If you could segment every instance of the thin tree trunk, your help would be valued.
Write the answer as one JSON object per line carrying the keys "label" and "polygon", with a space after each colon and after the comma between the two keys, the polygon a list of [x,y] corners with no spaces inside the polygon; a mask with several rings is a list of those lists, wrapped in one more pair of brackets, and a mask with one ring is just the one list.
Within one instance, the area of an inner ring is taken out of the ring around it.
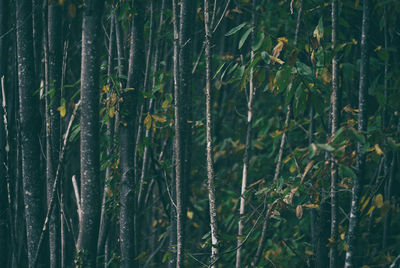
{"label": "thin tree trunk", "polygon": [[[389,62],[386,58],[384,69],[384,91],[385,103],[384,108],[382,114],[382,130],[384,134],[388,124],[388,114],[387,110],[388,102],[388,78]],[[385,178],[388,178],[385,183],[384,192],[384,197],[385,201],[390,199],[391,192],[392,174],[392,169],[389,165],[390,158],[388,152],[386,152],[384,160],[384,168]],[[384,216],[383,236],[382,239],[382,248],[385,249],[387,245],[387,238],[389,230],[390,224],[390,218],[389,213]],[[384,9],[384,47],[386,51],[388,47],[388,39],[387,18],[386,16],[387,12],[387,8],[385,4]],[[396,155],[396,153],[392,153],[392,163],[394,166]]]}
{"label": "thin tree trunk", "polygon": [[[147,159],[145,159],[145,152],[143,152],[142,171],[141,169],[140,178],[139,176],[138,149],[140,142],[142,138],[143,128],[144,124],[142,120],[145,106],[145,101],[140,106],[139,117],[138,122],[137,133],[135,147],[134,165],[135,175],[135,181],[139,180],[139,188],[137,204],[138,210],[140,210],[142,205],[145,180],[145,178],[141,176],[143,173],[143,167],[147,165]],[[151,52],[153,48],[154,28],[154,1],[152,0],[150,3],[150,17],[149,38],[146,55],[145,70],[144,74],[143,91],[147,92],[148,79],[151,61]],[[152,104],[152,98],[150,98],[149,105],[148,114],[151,114],[150,104]],[[141,231],[141,221],[138,221],[138,227]],[[146,129],[145,133],[149,133],[149,129]],[[145,151],[148,146],[143,150]]]}
{"label": "thin tree trunk", "polygon": [[[102,202],[100,221],[99,235],[97,247],[98,256],[102,257],[96,261],[98,261],[98,267],[105,263],[105,259],[108,259],[105,255],[105,246],[109,230],[110,221],[106,206],[107,196],[110,189],[108,184],[110,183],[112,170],[110,165],[107,165],[105,173],[105,179]],[[115,31],[114,22],[115,16],[111,16],[110,21],[109,43],[108,46],[108,57],[107,82],[109,89],[107,93],[107,98],[111,100],[112,92],[113,94],[111,79],[112,71],[114,66],[113,61],[114,63]],[[113,151],[114,141],[114,127],[115,117],[110,117],[107,124],[107,128],[106,132],[108,139],[107,154],[107,158],[110,159],[115,152]]]}
{"label": "thin tree trunk", "polygon": [[[330,191],[331,205],[331,233],[330,237],[335,243],[338,238],[337,205],[337,192],[336,188],[337,180],[337,169],[335,159],[333,155],[331,155],[331,187]],[[332,60],[332,75],[331,104],[331,137],[335,137],[334,136],[337,130],[339,124],[338,119],[338,90],[339,92],[338,83],[338,63],[337,57],[335,54]],[[338,0],[332,0],[332,8],[331,12],[332,20],[332,35],[331,39],[332,45],[332,49],[334,49],[337,42],[337,32],[338,10]],[[336,268],[337,251],[336,244],[335,246],[330,247],[330,251],[329,255],[330,259],[330,268]]]}
{"label": "thin tree trunk", "polygon": [[[7,182],[8,174],[8,150],[3,150],[8,144],[8,131],[6,123],[7,121],[7,117],[6,102],[7,98],[5,94],[5,85],[4,81],[7,74],[7,60],[8,56],[7,49],[7,38],[3,36],[8,29],[7,25],[8,17],[8,0],[0,0],[0,79],[0,88],[2,91],[0,101],[4,104],[0,108],[0,187],[0,215],[7,215],[7,217],[1,217],[0,222],[0,252],[3,252],[0,257],[0,261],[6,268],[16,249],[12,246],[14,238],[11,230],[12,226],[11,203],[11,197],[8,192]],[[11,243],[8,243],[11,237]]]}
{"label": "thin tree trunk", "polygon": [[183,169],[184,171],[183,128],[183,95],[180,87],[179,74],[179,42],[178,19],[177,5],[176,0],[172,0],[173,16],[173,56],[173,74],[174,80],[175,118],[175,137],[174,142],[175,164],[175,193],[176,197],[175,201],[176,205],[176,232],[177,236],[176,243],[176,267],[179,268],[183,267],[184,257],[184,222],[185,222],[183,192],[182,193],[184,176]]}
{"label": "thin tree trunk", "polygon": [[145,56],[144,49],[144,2],[139,0],[135,0],[132,5],[135,12],[132,24],[128,76],[127,89],[124,89],[122,95],[123,101],[120,106],[120,114],[122,123],[120,129],[120,163],[121,175],[120,198],[120,234],[121,256],[121,267],[136,267],[137,263],[136,256],[137,256],[136,225],[135,221],[136,207],[135,184],[134,161],[135,139],[135,130],[137,107],[137,92],[143,89],[143,85],[144,73],[143,69]]}
{"label": "thin tree trunk", "polygon": [[[211,264],[218,258],[218,249],[219,245],[218,236],[217,217],[216,206],[216,197],[214,179],[215,181],[213,151],[212,123],[211,82],[211,48],[212,32],[209,27],[210,27],[208,5],[208,0],[204,0],[204,15],[205,37],[205,49],[206,71],[206,79],[205,93],[206,101],[206,144],[207,166],[208,188],[210,223],[211,240],[212,244],[211,253]],[[212,265],[211,267],[216,267],[216,265]]]}
{"label": "thin tree trunk", "polygon": [[[62,25],[61,16],[62,12],[61,7],[58,3],[53,3],[48,5],[48,67],[50,84],[45,87],[53,94],[47,94],[46,103],[46,129],[47,165],[46,169],[47,187],[47,204],[50,206],[52,189],[54,182],[60,147],[60,116],[57,109],[60,105],[61,84],[62,66],[62,41],[61,37]],[[60,227],[59,206],[56,204],[50,218],[49,227],[50,267],[60,267]]]}
{"label": "thin tree trunk", "polygon": [[[352,192],[350,216],[347,240],[348,248],[345,259],[345,267],[358,267],[357,262],[354,257],[356,250],[356,245],[358,228],[359,214],[359,207],[358,209],[361,187],[361,181],[364,175],[365,161],[365,155],[362,151],[363,144],[358,141],[357,146],[356,173],[356,177],[354,178]],[[362,29],[361,38],[361,50],[360,69],[359,92],[359,97],[358,130],[361,133],[366,130],[368,118],[366,116],[367,105],[366,101],[367,97],[368,77],[368,69],[369,55],[368,51],[369,37],[368,38],[369,30],[369,0],[363,0],[363,7]]]}
{"label": "thin tree trunk", "polygon": [[189,186],[191,174],[192,143],[192,85],[192,75],[191,71],[192,69],[194,36],[194,30],[193,32],[195,17],[195,11],[197,0],[182,0],[180,7],[180,19],[179,23],[180,27],[179,32],[179,78],[180,88],[183,98],[183,116],[184,116],[182,125],[184,162],[183,171],[183,182],[182,186],[183,192],[183,207],[185,211],[188,196]]}
{"label": "thin tree trunk", "polygon": [[[257,248],[255,255],[251,264],[253,267],[257,265],[261,256],[264,246],[266,237],[268,222],[268,217],[269,217],[268,213],[269,209],[268,209],[264,220],[260,239]],[[283,155],[286,139],[286,131],[284,131],[282,135],[278,154],[278,158],[275,169],[273,180],[274,184],[278,180],[283,157]],[[300,2],[300,6],[298,11],[296,27],[295,34],[294,42],[294,46],[296,46],[298,41],[298,37],[300,28],[302,12],[303,4],[302,0]],[[288,126],[291,114],[291,109],[290,104],[288,104],[286,114],[284,126],[285,128]],[[289,85],[289,89],[294,85],[292,80]]]}
{"label": "thin tree trunk", "polygon": [[82,51],[81,74],[81,123],[80,121],[81,139],[80,147],[81,153],[81,190],[80,201],[82,212],[82,216],[79,225],[79,233],[76,248],[77,252],[76,261],[83,267],[96,267],[98,231],[99,233],[100,207],[99,158],[99,73],[98,62],[99,54],[97,43],[99,39],[102,9],[105,1],[99,0],[88,0],[84,2],[84,9],[82,29]]}
{"label": "thin tree trunk", "polygon": [[38,102],[38,96],[34,94],[35,88],[35,76],[33,52],[32,17],[32,3],[27,1],[19,0],[16,3],[17,36],[18,70],[19,100],[21,145],[22,153],[22,170],[24,194],[27,244],[29,267],[32,267],[38,243],[40,236],[42,220],[43,196],[42,188],[43,182],[40,177],[40,171],[38,168],[40,164],[38,155],[40,155],[39,142],[40,119],[38,111],[39,107]]}
{"label": "thin tree trunk", "polygon": [[[246,95],[248,112],[247,117],[247,124],[246,145],[243,160],[242,183],[241,187],[239,219],[238,226],[238,234],[236,258],[236,268],[242,267],[241,262],[242,240],[244,225],[243,220],[245,213],[245,198],[244,196],[246,191],[249,163],[249,155],[251,148],[251,132],[252,128],[253,108],[253,98],[256,92],[256,88],[254,86],[253,75],[254,69],[253,66],[250,70],[249,85],[249,93],[247,97]],[[252,27],[256,26],[255,25],[255,0],[252,0]],[[254,60],[255,53],[253,49],[251,49],[250,56],[250,62],[253,62]],[[253,43],[254,37],[254,27],[251,34],[251,40]]]}

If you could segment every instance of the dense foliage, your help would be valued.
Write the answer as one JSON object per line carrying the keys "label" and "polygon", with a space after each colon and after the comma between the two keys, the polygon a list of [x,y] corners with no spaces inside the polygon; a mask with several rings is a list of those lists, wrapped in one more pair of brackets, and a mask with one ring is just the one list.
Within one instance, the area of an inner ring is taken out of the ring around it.
{"label": "dense foliage", "polygon": [[[2,79],[1,139],[0,240],[4,267],[73,267],[224,267],[297,267],[341,267],[346,263],[346,267],[398,267],[400,260],[400,175],[399,171],[400,129],[400,27],[400,2],[395,0],[377,1],[339,0],[325,1],[281,0],[167,1],[107,0],[101,13],[101,0],[32,1],[32,10],[21,23],[16,2],[0,0],[0,75]],[[30,124],[41,132],[30,141],[41,148],[33,157],[40,161],[38,178],[27,174],[26,134],[36,132],[22,124],[32,118]],[[24,29],[24,23],[31,25],[32,51],[30,88],[25,86],[26,70],[20,49],[23,40],[18,31]],[[31,225],[28,200],[30,196],[27,182],[32,180],[43,196],[38,226]],[[96,23],[96,16],[101,16],[101,23]],[[50,8],[60,8],[57,14]],[[29,117],[30,112],[41,117]],[[59,28],[50,28],[59,22]]]}

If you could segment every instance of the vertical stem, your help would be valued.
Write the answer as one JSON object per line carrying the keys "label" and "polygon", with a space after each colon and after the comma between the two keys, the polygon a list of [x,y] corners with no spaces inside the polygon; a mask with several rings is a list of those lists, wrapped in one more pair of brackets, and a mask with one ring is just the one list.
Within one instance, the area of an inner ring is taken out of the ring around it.
{"label": "vertical stem", "polygon": [[[57,3],[52,3],[48,5],[48,32],[44,34],[44,53],[48,55],[48,65],[47,63],[44,70],[48,69],[48,80],[46,84],[46,89],[54,93],[46,95],[46,140],[47,150],[46,157],[47,197],[47,204],[50,205],[52,188],[54,181],[60,147],[60,115],[57,109],[60,105],[62,69],[62,42],[61,37],[62,25],[61,6]],[[59,206],[56,204],[51,216],[49,226],[50,265],[50,267],[60,267],[60,227]],[[47,77],[47,72],[45,71],[45,81]]]}
{"label": "vertical stem", "polygon": [[134,12],[132,18],[130,51],[128,72],[127,89],[123,89],[122,95],[123,99],[120,108],[121,121],[124,123],[120,125],[120,170],[121,174],[120,197],[120,234],[121,256],[121,267],[125,268],[138,266],[137,254],[136,209],[136,188],[134,168],[135,132],[135,126],[137,123],[137,95],[140,90],[143,90],[143,84],[144,74],[143,70],[145,54],[144,49],[144,0],[136,0],[132,2]]}
{"label": "vertical stem", "polygon": [[100,170],[99,155],[99,75],[98,64],[99,52],[97,43],[100,38],[100,31],[102,8],[105,2],[101,0],[88,0],[84,2],[84,10],[82,28],[82,50],[81,73],[81,100],[82,104],[81,113],[80,135],[81,165],[81,201],[82,216],[79,226],[79,233],[76,247],[77,251],[76,262],[84,267],[96,267],[97,243],[101,208],[99,174]]}
{"label": "vertical stem", "polygon": [[[365,155],[362,151],[363,144],[359,142],[357,143],[356,176],[353,182],[350,216],[347,240],[348,248],[345,259],[345,268],[357,266],[356,261],[354,260],[359,218],[359,211],[358,207],[359,203],[361,183],[364,173],[365,159]],[[361,133],[365,131],[367,126],[367,120],[366,114],[367,106],[366,99],[368,80],[368,61],[369,52],[368,54],[369,14],[369,0],[364,0],[363,3],[362,31],[361,36],[361,50],[360,69],[359,92],[359,97],[358,130]]]}
{"label": "vertical stem", "polygon": [[[338,68],[337,57],[335,54],[332,60],[332,82],[331,97],[330,101],[331,105],[331,137],[334,137],[338,126]],[[337,221],[337,192],[336,188],[337,178],[337,169],[335,161],[333,154],[331,156],[331,187],[330,191],[331,205],[331,239],[336,243],[338,230]],[[332,20],[332,35],[331,39],[332,45],[332,50],[334,49],[337,41],[337,36],[338,4],[338,0],[332,0],[332,8],[331,12]],[[336,246],[332,246],[329,253],[330,259],[330,268],[336,267],[337,250]]]}
{"label": "vertical stem", "polygon": [[[240,216],[238,224],[238,234],[236,258],[236,268],[241,268],[241,254],[242,246],[241,248],[243,232],[244,227],[243,218],[245,214],[245,199],[244,197],[247,185],[248,170],[249,162],[249,155],[251,148],[251,134],[253,114],[253,98],[256,92],[256,88],[254,86],[253,76],[254,74],[254,70],[253,66],[250,70],[249,85],[249,95],[247,98],[248,102],[247,103],[248,112],[247,117],[247,124],[246,145],[244,154],[243,159],[242,184],[241,189],[240,204],[240,208],[239,213]],[[252,10],[251,14],[252,18],[252,25],[253,29],[251,35],[251,40],[253,43],[254,37],[255,15],[255,0],[252,0]],[[254,60],[255,53],[253,49],[251,49],[250,56],[250,62],[253,62]]]}
{"label": "vertical stem", "polygon": [[[107,258],[105,250],[104,250],[106,242],[108,238],[110,225],[110,215],[108,215],[106,206],[107,196],[110,189],[109,184],[111,180],[112,172],[111,166],[107,164],[105,175],[105,179],[102,202],[100,221],[99,236],[97,246],[98,256],[104,256],[104,258],[98,259],[98,267],[102,264],[104,265]],[[107,79],[107,83],[109,87],[109,91],[107,93],[107,99],[110,100],[114,91],[112,88],[111,77],[113,70],[114,65],[115,35],[115,26],[114,28],[115,20],[115,16],[111,16],[110,21],[109,37],[108,50],[108,60]],[[107,157],[109,161],[115,152],[112,148],[114,147],[114,126],[115,118],[113,117],[108,120],[106,133],[108,137],[109,142],[107,146]],[[108,102],[110,106],[114,105],[110,102]],[[108,108],[114,108],[113,106]]]}
{"label": "vertical stem", "polygon": [[[218,256],[218,249],[219,245],[218,236],[217,217],[216,210],[216,201],[214,181],[215,177],[214,173],[213,154],[212,120],[211,87],[211,47],[212,33],[209,28],[210,23],[209,21],[208,0],[204,0],[204,15],[205,37],[205,49],[206,71],[206,86],[205,90],[206,98],[206,143],[207,165],[208,188],[209,206],[210,221],[211,237],[212,244],[211,255],[211,262],[214,262]],[[211,266],[215,268],[215,265]]]}
{"label": "vertical stem", "polygon": [[40,178],[39,161],[40,150],[39,143],[39,131],[40,119],[37,111],[38,107],[38,96],[34,95],[35,85],[35,77],[33,41],[32,20],[32,2],[21,0],[16,2],[16,16],[18,67],[19,108],[20,114],[20,127],[22,160],[22,169],[25,209],[27,244],[28,257],[29,267],[32,267],[41,231],[43,195],[42,190],[43,182]]}

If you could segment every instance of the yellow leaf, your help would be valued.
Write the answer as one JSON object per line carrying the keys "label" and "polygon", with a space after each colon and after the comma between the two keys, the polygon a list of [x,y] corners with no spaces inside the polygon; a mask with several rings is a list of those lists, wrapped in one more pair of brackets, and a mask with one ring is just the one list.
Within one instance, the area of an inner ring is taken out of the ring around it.
{"label": "yellow leaf", "polygon": [[144,123],[146,127],[146,129],[150,129],[151,125],[152,118],[151,117],[148,113],[144,120]]}
{"label": "yellow leaf", "polygon": [[363,265],[362,268],[369,268],[371,267],[367,265]]}
{"label": "yellow leaf", "polygon": [[114,107],[111,107],[109,111],[109,117],[112,118],[113,118],[115,114],[115,110]]}
{"label": "yellow leaf", "polygon": [[379,155],[383,155],[384,153],[380,147],[379,144],[375,144],[374,148],[375,148],[376,153]]}
{"label": "yellow leaf", "polygon": [[193,211],[187,211],[187,216],[189,219],[193,219],[193,215],[194,215]]}
{"label": "yellow leaf", "polygon": [[296,215],[298,219],[301,219],[303,215],[303,210],[301,205],[298,205],[296,208]]}
{"label": "yellow leaf", "polygon": [[273,57],[277,58],[280,54],[282,50],[284,47],[288,42],[287,38],[283,37],[281,37],[277,39],[278,43],[274,48],[273,51]]}
{"label": "yellow leaf", "polygon": [[296,169],[295,165],[291,165],[289,169],[290,173],[294,173],[296,170]]}
{"label": "yellow leaf", "polygon": [[371,198],[372,197],[368,197],[364,203],[363,204],[360,210],[362,212],[366,207],[369,203]]}
{"label": "yellow leaf", "polygon": [[162,104],[162,108],[164,108],[164,109],[168,107],[169,105],[169,101],[168,100],[164,100]]}
{"label": "yellow leaf", "polygon": [[324,84],[329,84],[331,81],[331,75],[328,70],[327,68],[324,68],[321,75],[322,80]]}
{"label": "yellow leaf", "polygon": [[163,116],[156,115],[152,115],[152,118],[156,121],[163,123],[167,121],[165,117]]}
{"label": "yellow leaf", "polygon": [[102,89],[103,93],[107,93],[109,90],[109,85],[104,85]]}
{"label": "yellow leaf", "polygon": [[153,227],[156,227],[157,223],[157,220],[154,220],[152,224]]}
{"label": "yellow leaf", "polygon": [[281,43],[287,44],[288,43],[288,39],[285,37],[280,37],[276,40],[278,40],[278,42],[283,42]]}
{"label": "yellow leaf", "polygon": [[345,232],[341,233],[340,236],[341,240],[344,240],[345,238]]}
{"label": "yellow leaf", "polygon": [[313,167],[315,160],[313,160],[309,162],[306,167],[302,176],[300,183],[303,183],[304,180],[311,168]]}
{"label": "yellow leaf", "polygon": [[373,211],[375,208],[375,207],[373,204],[368,211],[367,214],[368,215],[370,215]]}
{"label": "yellow leaf", "polygon": [[260,150],[264,149],[263,148],[263,146],[259,145],[261,144],[256,143],[252,145],[257,149]]}
{"label": "yellow leaf", "polygon": [[304,207],[311,208],[319,208],[319,205],[317,204],[303,204]]}
{"label": "yellow leaf", "polygon": [[286,63],[280,59],[279,58],[274,56],[270,56],[270,59],[274,62],[276,62],[282,65],[282,64]]}
{"label": "yellow leaf", "polygon": [[381,208],[383,205],[383,198],[382,194],[378,194],[375,198],[374,201],[374,205],[375,203],[376,207]]}
{"label": "yellow leaf", "polygon": [[288,163],[290,161],[291,157],[290,154],[289,157],[288,155],[284,161],[284,164]]}
{"label": "yellow leaf", "polygon": [[335,242],[333,241],[335,240],[331,237],[327,239],[329,240],[328,241],[331,243]]}
{"label": "yellow leaf", "polygon": [[58,4],[61,5],[63,5],[65,1],[66,0],[58,0]]}
{"label": "yellow leaf", "polygon": [[64,104],[57,108],[57,109],[60,113],[61,118],[62,117],[65,117],[66,113],[66,109],[65,102]]}
{"label": "yellow leaf", "polygon": [[113,193],[111,189],[109,188],[107,188],[107,195],[110,197],[114,196],[113,195]]}
{"label": "yellow leaf", "polygon": [[71,18],[75,18],[76,14],[76,8],[75,4],[71,3],[70,3],[68,7],[68,12]]}
{"label": "yellow leaf", "polygon": [[197,228],[201,227],[195,222],[193,222],[193,226],[196,228]]}
{"label": "yellow leaf", "polygon": [[305,250],[305,254],[307,255],[311,255],[310,256],[314,255],[313,251],[307,250]]}

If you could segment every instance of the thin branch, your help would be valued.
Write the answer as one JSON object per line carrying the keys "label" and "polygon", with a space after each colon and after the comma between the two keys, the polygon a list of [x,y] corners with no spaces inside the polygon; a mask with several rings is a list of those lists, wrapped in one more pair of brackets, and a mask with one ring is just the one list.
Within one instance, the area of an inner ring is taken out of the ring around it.
{"label": "thin branch", "polygon": [[37,267],[39,256],[40,249],[44,239],[44,237],[48,227],[49,221],[50,216],[54,207],[57,196],[56,191],[57,193],[57,186],[61,176],[61,167],[63,162],[69,136],[72,126],[74,120],[79,106],[81,102],[79,101],[80,102],[76,103],[67,128],[64,138],[62,149],[59,156],[59,159],[56,172],[56,176],[54,182],[52,191],[51,200],[47,211],[45,220],[40,237],[36,252],[33,263],[33,268]]}

